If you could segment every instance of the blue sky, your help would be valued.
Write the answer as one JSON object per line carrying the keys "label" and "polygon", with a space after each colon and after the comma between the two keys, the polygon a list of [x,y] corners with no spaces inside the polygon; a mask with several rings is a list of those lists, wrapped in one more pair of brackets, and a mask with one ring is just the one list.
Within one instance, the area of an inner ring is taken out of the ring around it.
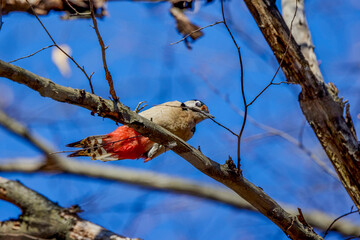
{"label": "blue sky", "polygon": [[[243,119],[225,102],[208,87],[209,83],[242,109],[237,52],[223,25],[218,25],[204,30],[205,36],[194,43],[191,51],[185,48],[184,44],[169,45],[182,37],[175,31],[175,22],[168,12],[169,4],[149,4],[129,2],[110,2],[108,6],[109,16],[99,21],[100,31],[108,48],[107,57],[117,93],[123,103],[134,109],[139,101],[147,101],[150,106],[173,100],[184,101],[195,98],[204,101],[218,121],[235,131],[239,131]],[[1,173],[0,175],[12,179],[17,179],[65,207],[78,203],[85,211],[81,216],[123,235],[152,239],[279,239],[288,239],[272,222],[259,214],[242,211],[220,204],[180,195],[154,192],[123,184],[88,178],[51,174],[21,174]],[[248,122],[245,130],[242,154],[244,175],[276,200],[309,210],[318,209],[337,216],[349,211],[352,203],[342,186],[324,172],[298,148],[276,136],[249,141],[253,135],[265,132]],[[344,2],[337,0],[314,0],[306,2],[307,16],[320,66],[326,81],[335,83],[344,98],[350,100],[354,123],[358,131],[359,96],[360,6],[356,0]],[[117,127],[111,120],[91,116],[88,110],[42,98],[39,94],[6,79],[0,79],[0,106],[10,115],[30,128],[32,132],[51,143],[58,150],[68,150],[64,145],[90,135],[109,133]],[[232,28],[241,48],[245,71],[245,86],[247,99],[252,99],[271,79],[276,69],[275,59],[242,0],[226,2],[232,18]],[[53,13],[41,19],[58,44],[66,44],[71,47],[73,56],[89,73],[94,72],[93,81],[95,93],[107,99],[109,94],[102,67],[100,47],[89,20],[60,20],[61,13]],[[305,121],[297,100],[300,89],[296,86],[281,85],[273,86],[262,95],[249,110],[249,114],[259,122],[281,130],[297,138]],[[0,34],[0,59],[8,61],[30,54],[52,43],[35,18],[25,13],[13,13],[3,17],[4,24]],[[205,121],[198,125],[196,135],[188,142],[196,147],[200,145],[204,154],[221,164],[230,156],[236,159],[236,138],[210,121]],[[144,169],[219,185],[172,152],[168,152],[148,163],[128,160],[108,163],[103,163]],[[51,48],[28,59],[19,61],[15,64],[62,85],[89,90],[88,82],[82,73],[73,64],[71,78],[63,77],[51,60]],[[28,158],[39,157],[40,153],[20,139],[0,128],[0,161],[23,157]],[[202,26],[221,20],[220,5],[217,1],[208,5],[199,2],[200,10],[187,14],[197,25]],[[307,123],[304,129],[303,139],[305,146],[327,163],[328,159]],[[5,202],[0,202],[0,220],[18,216],[19,210]],[[335,233],[325,239],[343,239]],[[281,72],[277,77],[277,81],[285,80]],[[247,41],[239,29],[252,39]]]}

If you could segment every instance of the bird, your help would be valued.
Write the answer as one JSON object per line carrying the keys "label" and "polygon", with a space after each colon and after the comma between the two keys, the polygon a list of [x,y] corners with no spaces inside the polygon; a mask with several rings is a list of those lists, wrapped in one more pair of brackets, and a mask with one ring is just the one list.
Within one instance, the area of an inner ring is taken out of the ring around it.
{"label": "bird", "polygon": [[[136,159],[143,158],[146,163],[169,149],[160,144],[154,142],[137,132],[127,125],[119,126],[114,132],[104,135],[91,136],[65,146],[69,147],[82,148],[67,156],[69,157],[90,156],[91,160],[112,161],[127,159]],[[201,100],[190,100],[185,102],[175,101],[166,102],[155,106],[139,113],[143,117],[161,126],[185,141],[188,141],[194,134],[198,123],[208,118],[215,118],[209,112],[208,108]]]}

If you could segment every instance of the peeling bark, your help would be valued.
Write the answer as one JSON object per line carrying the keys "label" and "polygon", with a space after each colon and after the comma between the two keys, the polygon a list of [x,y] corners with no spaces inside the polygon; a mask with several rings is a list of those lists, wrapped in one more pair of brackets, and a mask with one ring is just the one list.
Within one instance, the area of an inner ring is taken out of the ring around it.
{"label": "peeling bark", "polygon": [[19,182],[10,180],[0,177],[0,199],[7,201],[14,204],[20,208],[22,212],[19,219],[0,222],[0,238],[5,237],[8,239],[37,239],[41,238],[50,239],[88,240],[104,240],[108,239],[121,240],[129,240],[132,238],[123,237],[88,221],[82,219],[76,214],[81,210],[77,206],[67,209],[60,206],[32,190],[26,187]]}
{"label": "peeling bark", "polygon": [[[299,96],[300,106],[308,122],[312,128],[337,172],[342,183],[355,204],[360,210],[360,169],[359,165],[360,157],[359,145],[357,139],[352,130],[353,129],[345,119],[344,115],[344,108],[345,104],[342,98],[337,97],[337,92],[331,84],[325,84],[314,61],[314,57],[305,58],[300,47],[293,37],[289,38],[289,29],[274,3],[268,0],[244,0],[249,10],[256,21],[266,40],[273,51],[275,56],[280,63],[283,58],[283,63],[281,67],[286,77],[288,82],[299,84],[302,90]],[[285,49],[289,43],[288,53],[284,56]],[[305,53],[309,57],[312,53],[307,50]],[[305,38],[308,46],[309,35]]]}

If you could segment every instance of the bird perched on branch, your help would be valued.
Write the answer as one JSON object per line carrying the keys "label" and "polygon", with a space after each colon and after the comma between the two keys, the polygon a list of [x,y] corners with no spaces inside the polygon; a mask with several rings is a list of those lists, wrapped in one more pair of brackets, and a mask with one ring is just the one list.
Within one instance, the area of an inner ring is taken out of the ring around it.
{"label": "bird perched on branch", "polygon": [[[153,142],[148,138],[140,134],[130,127],[123,125],[112,132],[106,135],[91,136],[79,141],[66,145],[69,147],[83,148],[69,155],[69,157],[90,156],[92,160],[111,161],[126,159],[133,159],[144,158],[146,162],[161,154],[167,150],[163,145]],[[198,100],[191,100],[186,102],[173,101],[161,104],[139,113],[142,117],[146,118],[168,130],[187,142],[193,135],[197,124],[207,118],[214,118],[209,113],[208,107],[202,102]]]}

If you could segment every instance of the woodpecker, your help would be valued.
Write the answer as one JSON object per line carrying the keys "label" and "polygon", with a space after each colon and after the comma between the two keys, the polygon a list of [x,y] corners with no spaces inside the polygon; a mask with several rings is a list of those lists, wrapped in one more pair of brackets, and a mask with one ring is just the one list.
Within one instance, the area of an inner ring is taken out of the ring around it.
{"label": "woodpecker", "polygon": [[[163,153],[167,150],[164,146],[154,142],[127,126],[124,125],[119,127],[114,131],[108,134],[104,135],[91,136],[76,142],[68,144],[67,147],[83,148],[67,156],[69,157],[90,156],[92,160],[111,161],[127,159],[133,159],[144,158],[145,163]],[[192,100],[184,102],[174,101],[159,104],[138,114],[163,127],[187,142],[192,137],[196,129],[196,124],[208,118],[215,118],[209,112],[208,107],[202,102],[198,100]]]}

